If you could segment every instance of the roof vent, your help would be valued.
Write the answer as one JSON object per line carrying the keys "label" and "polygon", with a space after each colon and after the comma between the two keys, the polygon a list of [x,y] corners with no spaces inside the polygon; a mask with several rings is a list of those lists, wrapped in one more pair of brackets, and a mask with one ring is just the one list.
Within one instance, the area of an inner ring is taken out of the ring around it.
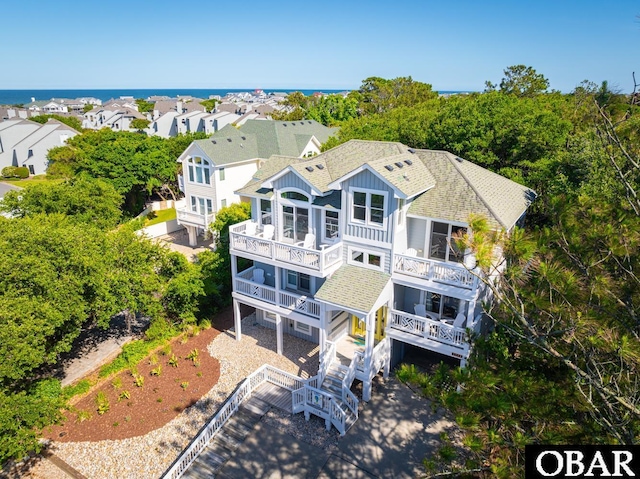
{"label": "roof vent", "polygon": [[241,136],[242,141],[243,140],[246,140],[246,137],[245,136]]}
{"label": "roof vent", "polygon": [[409,148],[408,151],[413,154],[415,154],[415,149],[411,148]]}
{"label": "roof vent", "polygon": [[309,166],[305,167],[306,170],[310,172],[314,171],[313,170],[313,168],[314,167]]}
{"label": "roof vent", "polygon": [[216,140],[212,140],[213,145],[214,144],[217,144],[217,141]]}
{"label": "roof vent", "polygon": [[317,169],[322,170],[324,169],[324,165],[320,164],[317,164],[315,165]]}
{"label": "roof vent", "polygon": [[227,138],[228,143],[229,142],[232,142],[232,139],[231,138]]}
{"label": "roof vent", "polygon": [[404,160],[404,163],[410,166],[411,165],[413,164],[412,160],[406,159],[408,160]]}
{"label": "roof vent", "polygon": [[398,168],[402,168],[404,166],[402,162],[396,162],[394,163]]}
{"label": "roof vent", "polygon": [[392,165],[385,165],[385,168],[389,171],[393,171],[394,169]]}
{"label": "roof vent", "polygon": [[286,127],[288,125],[285,123],[283,123],[283,127]]}
{"label": "roof vent", "polygon": [[304,125],[304,122],[302,121],[299,123],[302,125]]}
{"label": "roof vent", "polygon": [[312,121],[308,121],[308,124],[312,124]]}

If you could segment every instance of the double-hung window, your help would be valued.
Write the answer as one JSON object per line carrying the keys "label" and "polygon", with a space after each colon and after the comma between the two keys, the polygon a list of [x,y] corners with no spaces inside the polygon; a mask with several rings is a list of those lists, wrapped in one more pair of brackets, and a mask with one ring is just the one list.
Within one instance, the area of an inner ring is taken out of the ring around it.
{"label": "double-hung window", "polygon": [[384,194],[366,191],[354,190],[352,198],[353,199],[352,208],[352,221],[358,223],[364,223],[368,225],[381,227],[384,225],[385,209],[385,202],[386,198]]}
{"label": "double-hung window", "polygon": [[311,283],[310,276],[306,274],[297,272],[295,271],[287,270],[286,279],[286,285],[287,289],[291,289],[296,290],[301,292],[305,292],[309,293],[311,288],[310,281]]}
{"label": "double-hung window", "polygon": [[195,196],[191,196],[191,211],[198,214],[203,215],[207,215],[213,212],[212,200],[210,198],[206,198]]}
{"label": "double-hung window", "polygon": [[193,183],[205,184],[210,185],[211,183],[210,174],[210,162],[207,160],[200,157],[191,157],[187,159],[188,167],[188,173],[189,181]]}
{"label": "double-hung window", "polygon": [[324,236],[326,240],[334,240],[338,238],[339,234],[339,212],[326,210],[324,213],[325,217],[324,232]]}
{"label": "double-hung window", "polygon": [[260,202],[260,219],[262,226],[272,224],[272,213],[271,200],[261,199]]}

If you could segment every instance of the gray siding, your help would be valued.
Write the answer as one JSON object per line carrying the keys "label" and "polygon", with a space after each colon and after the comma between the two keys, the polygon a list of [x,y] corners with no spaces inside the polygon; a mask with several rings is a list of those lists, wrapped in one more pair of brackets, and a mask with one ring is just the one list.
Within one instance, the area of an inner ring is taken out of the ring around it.
{"label": "gray siding", "polygon": [[275,287],[275,267],[272,265],[256,262],[254,262],[254,267],[265,270],[265,286]]}
{"label": "gray siding", "polygon": [[377,248],[367,244],[343,241],[343,260],[345,264],[358,264],[351,262],[350,253],[350,248],[358,250],[363,250],[374,253],[380,253],[383,257],[383,272],[391,275],[391,268],[393,263],[392,252],[390,249],[382,248]]}
{"label": "gray siding", "polygon": [[371,241],[389,243],[393,242],[393,232],[394,228],[392,210],[395,205],[395,201],[393,197],[393,190],[383,181],[369,172],[365,171],[345,181],[342,186],[345,191],[349,194],[351,187],[363,189],[387,192],[387,196],[385,204],[385,214],[386,228],[381,228],[369,227],[365,225],[353,224],[348,221],[351,216],[351,211],[346,211],[350,206],[350,202],[343,206],[343,211],[347,216],[347,223],[346,234],[352,236]]}
{"label": "gray siding", "polygon": [[328,340],[333,341],[338,337],[344,334],[349,334],[349,329],[350,323],[349,321],[351,316],[347,312],[343,312],[338,316],[330,323],[329,328],[330,332],[328,335]]}
{"label": "gray siding", "polygon": [[414,314],[414,305],[420,302],[420,290],[399,285],[394,285],[394,302],[396,309]]}
{"label": "gray siding", "polygon": [[309,185],[298,176],[292,173],[289,173],[273,182],[274,191],[280,191],[284,189],[295,188],[301,190],[305,192],[311,197],[311,190]]}

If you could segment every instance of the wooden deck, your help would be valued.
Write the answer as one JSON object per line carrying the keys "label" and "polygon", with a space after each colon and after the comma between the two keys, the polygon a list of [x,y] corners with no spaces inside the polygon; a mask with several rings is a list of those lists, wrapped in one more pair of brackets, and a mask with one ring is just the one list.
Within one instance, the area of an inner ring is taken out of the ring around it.
{"label": "wooden deck", "polygon": [[269,404],[291,414],[292,412],[292,392],[286,389],[271,383],[267,382],[260,386],[260,387],[253,391],[252,396],[256,397]]}

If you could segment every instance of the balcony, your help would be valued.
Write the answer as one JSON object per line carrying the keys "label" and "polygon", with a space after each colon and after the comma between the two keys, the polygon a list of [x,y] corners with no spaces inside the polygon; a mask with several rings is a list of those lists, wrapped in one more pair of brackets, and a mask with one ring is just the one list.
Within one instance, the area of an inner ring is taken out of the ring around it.
{"label": "balcony", "polygon": [[205,214],[200,214],[192,211],[186,207],[176,209],[177,216],[177,220],[179,224],[184,225],[195,226],[207,229],[210,223],[212,223],[215,217],[215,213]]}
{"label": "balcony", "polygon": [[404,254],[394,254],[394,272],[419,278],[424,280],[474,291],[478,285],[478,278],[475,273],[479,271],[478,269],[469,270],[461,264],[439,261],[404,253]]}
{"label": "balcony", "polygon": [[458,358],[465,357],[470,347],[467,337],[466,327],[456,327],[444,321],[428,317],[424,317],[397,310],[390,310],[387,328],[387,332],[389,336],[402,341],[418,345],[427,349],[445,353]]}
{"label": "balcony", "polygon": [[255,267],[251,267],[237,275],[234,279],[234,284],[233,291],[242,295],[254,298],[267,303],[284,308],[290,311],[297,312],[316,319],[320,319],[320,303],[308,296],[285,290],[281,290],[252,280]]}
{"label": "balcony", "polygon": [[325,276],[337,269],[342,264],[342,243],[328,245],[320,244],[318,250],[314,247],[309,248],[264,237],[263,232],[257,228],[256,222],[246,221],[230,227],[230,247],[231,253],[259,261],[271,260],[279,264],[284,263],[295,266],[301,270],[305,270],[316,275]]}

